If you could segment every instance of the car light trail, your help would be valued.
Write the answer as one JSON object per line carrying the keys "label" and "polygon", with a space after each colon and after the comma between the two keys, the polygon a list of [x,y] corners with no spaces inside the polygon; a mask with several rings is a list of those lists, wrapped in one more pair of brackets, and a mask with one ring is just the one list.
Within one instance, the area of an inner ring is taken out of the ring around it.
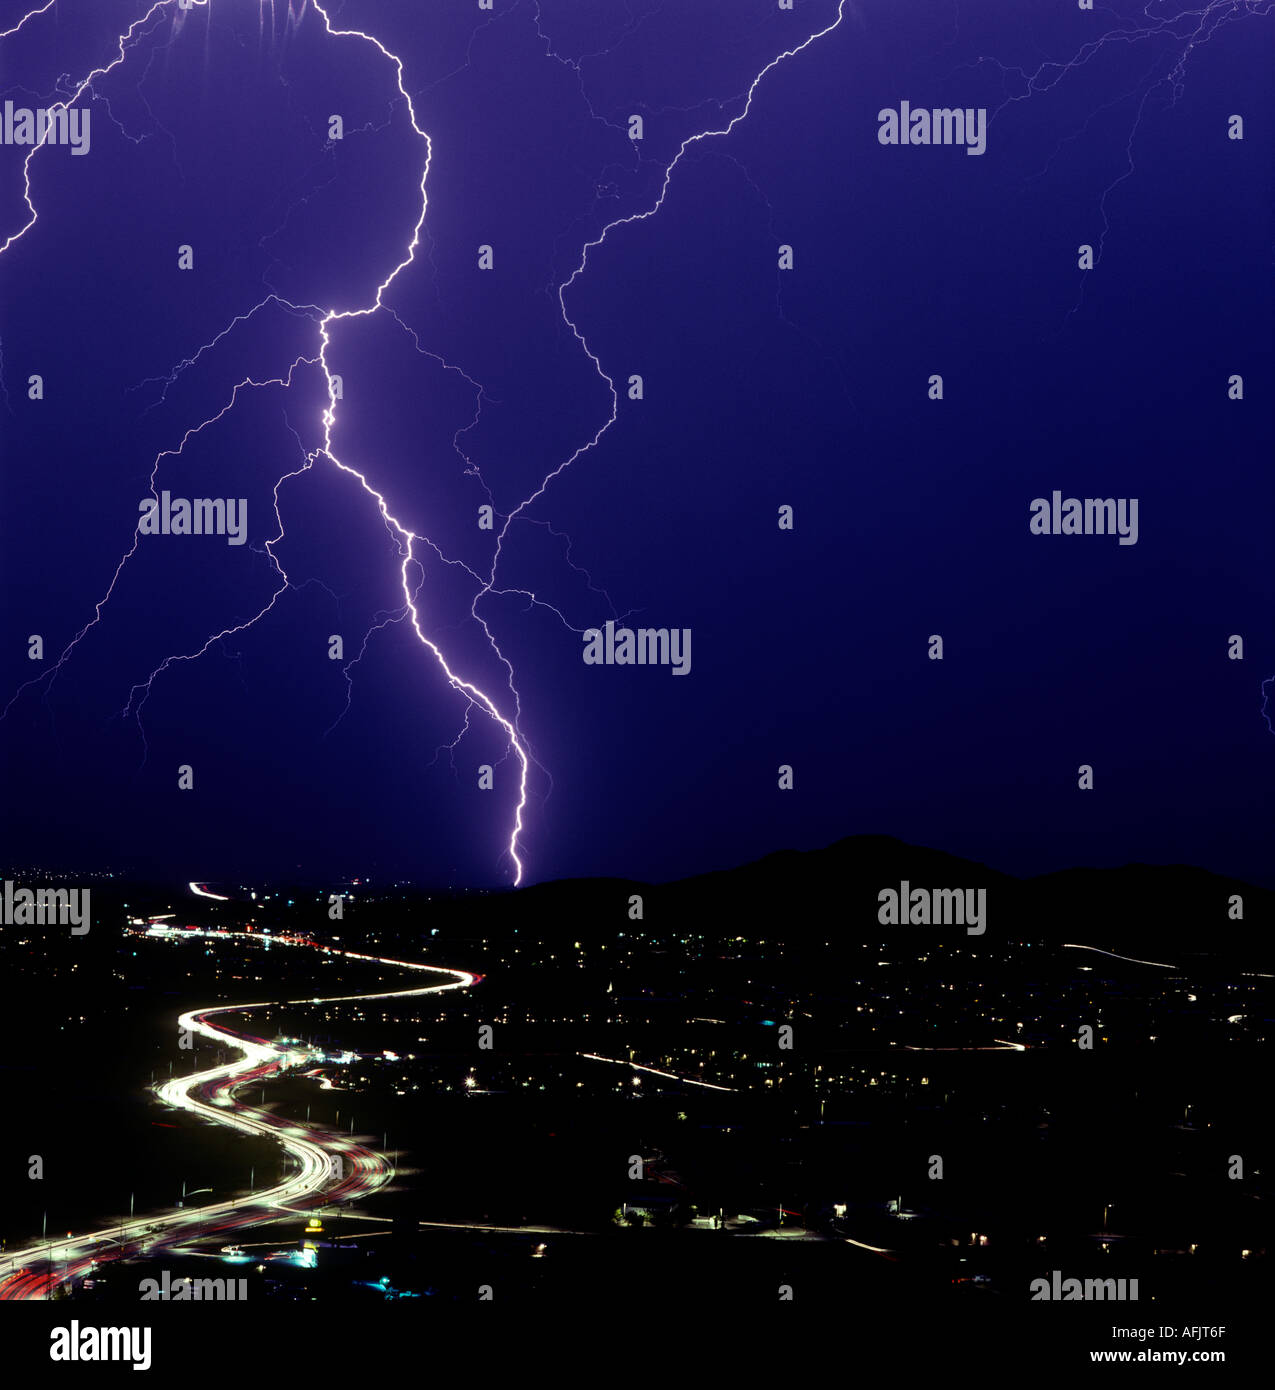
{"label": "car light trail", "polygon": [[1073,943],[1062,943],[1062,949],[1081,949],[1096,952],[1117,959],[1173,970],[1178,969],[1175,965],[1129,957],[1095,947]]}
{"label": "car light trail", "polygon": [[[179,1026],[242,1053],[239,1060],[150,1088],[168,1105],[244,1133],[274,1140],[298,1163],[298,1169],[281,1183],[245,1198],[112,1224],[100,1230],[24,1248],[0,1260],[0,1300],[46,1298],[56,1285],[87,1270],[94,1261],[96,1241],[111,1240],[122,1255],[194,1237],[205,1227],[249,1225],[269,1219],[285,1203],[303,1201],[328,1188],[328,1196],[371,1192],[392,1178],[394,1170],[385,1158],[339,1137],[320,1135],[235,1103],[231,1093],[248,1081],[260,1081],[287,1068],[293,1060],[292,1050],[209,1022],[215,1016],[261,1008],[414,997],[470,987],[476,977],[467,972],[325,946],[322,953],[380,966],[452,976],[448,982],[405,989],[197,1008],[180,1015]],[[187,928],[173,930],[167,938],[261,941],[259,933]],[[272,944],[315,949],[315,942],[284,935],[271,937]],[[339,1179],[333,1173],[332,1156],[340,1156],[354,1171]],[[35,1263],[48,1266],[38,1273],[28,1268]],[[145,936],[145,932],[126,928],[133,935]]]}
{"label": "car light trail", "polygon": [[596,1060],[616,1065],[628,1067],[632,1069],[679,1081],[687,1084],[720,1091],[734,1091],[738,1089],[717,1084],[704,1082],[689,1077],[624,1060],[610,1058],[586,1052],[577,1055],[590,1060]]}
{"label": "car light trail", "polygon": [[230,901],[227,896],[214,893],[208,890],[196,882],[190,882],[188,886],[191,892],[197,896],[208,899],[220,901]]}

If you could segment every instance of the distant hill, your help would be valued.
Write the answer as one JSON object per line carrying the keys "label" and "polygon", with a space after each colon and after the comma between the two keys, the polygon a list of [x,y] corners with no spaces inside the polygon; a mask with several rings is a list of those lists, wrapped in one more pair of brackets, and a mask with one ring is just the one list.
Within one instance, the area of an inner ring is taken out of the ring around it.
{"label": "distant hill", "polygon": [[[878,891],[907,881],[911,887],[986,888],[989,929],[981,941],[990,946],[998,938],[1073,941],[1106,947],[1183,953],[1238,954],[1255,963],[1275,959],[1275,892],[1188,866],[1132,864],[1116,868],[1076,868],[1025,879],[1011,877],[973,861],[883,836],[854,836],[814,851],[781,851],[742,866],[657,885],[622,879],[562,880],[487,899],[480,910],[514,926],[531,911],[542,929],[558,921],[565,934],[625,916],[630,894],[643,896],[645,925],[650,930],[670,924],[723,934],[732,926],[746,927],[749,936],[800,942],[811,933],[839,932],[847,939],[874,939],[883,929],[877,921]],[[1228,919],[1231,897],[1242,897],[1243,920]]]}
{"label": "distant hill", "polygon": [[[889,930],[878,922],[878,892],[887,887],[986,889],[987,932],[968,941],[992,947],[999,940],[1074,942],[1175,963],[1184,955],[1212,955],[1253,970],[1275,971],[1275,892],[1189,866],[1131,864],[1114,868],[1076,867],[1023,880],[951,854],[883,836],[848,837],[819,850],[778,852],[739,866],[660,884],[617,878],[586,878],[536,884],[520,890],[448,894],[411,888],[361,888],[350,921],[357,922],[363,903],[378,913],[389,903],[402,923],[427,923],[461,936],[520,931],[543,941],[571,941],[600,928],[627,929],[630,896],[643,898],[643,917],[633,933],[705,936],[706,941],[742,935],[754,942],[802,944],[815,941],[876,942]],[[122,879],[94,885],[94,914],[104,921],[129,910],[189,912],[201,920],[241,921],[246,900],[242,895],[223,904],[192,897],[185,884],[149,885]],[[296,907],[284,907],[292,892],[288,885],[271,883],[272,905],[257,904],[263,920],[328,930],[327,894],[335,885],[296,887]],[[1243,918],[1236,922],[1227,916],[1231,898],[1242,898]]]}

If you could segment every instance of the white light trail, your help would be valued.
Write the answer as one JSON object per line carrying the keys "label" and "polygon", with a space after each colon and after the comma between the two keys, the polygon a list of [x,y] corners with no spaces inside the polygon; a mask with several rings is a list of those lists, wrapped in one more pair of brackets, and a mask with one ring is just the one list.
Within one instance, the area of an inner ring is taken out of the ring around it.
{"label": "white light trail", "polygon": [[224,895],[220,895],[207,890],[199,884],[195,882],[190,882],[188,886],[191,892],[197,896],[208,899],[220,901],[229,901],[228,897]]}
{"label": "white light trail", "polygon": [[1179,968],[1175,965],[1129,957],[1112,952],[1086,945],[1071,943],[1062,943],[1062,949],[1079,949],[1093,951],[1117,959],[1168,969],[1175,970]]}
{"label": "white light trail", "polygon": [[596,1060],[649,1073],[688,1084],[719,1091],[733,1092],[738,1089],[694,1079],[686,1076],[620,1059],[615,1059],[585,1052],[578,1054],[585,1059]]}
{"label": "white light trail", "polygon": [[[245,1110],[226,1110],[197,1098],[192,1092],[214,1082],[230,1082],[262,1067],[281,1068],[287,1065],[290,1049],[237,1036],[206,1021],[213,1016],[266,1007],[321,1004],[418,996],[470,987],[477,977],[467,972],[328,947],[327,953],[382,966],[454,976],[450,982],[414,988],[348,995],[228,1005],[190,1010],[179,1017],[178,1026],[241,1052],[240,1060],[188,1076],[157,1084],[151,1089],[168,1105],[238,1131],[277,1141],[299,1163],[299,1170],[275,1186],[246,1197],[166,1214],[150,1215],[65,1239],[38,1243],[7,1255],[0,1263],[0,1270],[14,1271],[37,1260],[53,1261],[92,1254],[92,1242],[109,1238],[122,1245],[166,1229],[206,1225],[213,1219],[252,1211],[253,1207],[276,1207],[315,1195],[332,1181],[329,1150],[297,1129],[284,1129]],[[259,934],[186,928],[173,931],[169,937],[200,937],[215,941],[241,939],[259,943]],[[271,944],[313,948],[311,941],[280,935]],[[345,1152],[345,1141],[334,1136],[328,1143],[332,1152]],[[389,1166],[372,1187],[387,1182],[394,1172]]]}

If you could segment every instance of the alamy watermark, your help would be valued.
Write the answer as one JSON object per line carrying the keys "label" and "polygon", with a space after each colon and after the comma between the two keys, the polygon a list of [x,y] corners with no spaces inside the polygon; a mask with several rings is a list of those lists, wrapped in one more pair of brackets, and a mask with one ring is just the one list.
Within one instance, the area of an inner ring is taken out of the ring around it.
{"label": "alamy watermark", "polygon": [[1119,535],[1118,545],[1134,546],[1138,539],[1138,498],[1063,498],[1060,490],[1053,490],[1051,499],[1037,498],[1030,503],[1031,518],[1028,526],[1032,535]]}
{"label": "alamy watermark", "polygon": [[603,629],[592,628],[584,631],[583,659],[585,664],[630,665],[658,664],[670,666],[673,675],[687,675],[691,668],[691,629],[617,628],[613,621],[607,621]]}
{"label": "alamy watermark", "polygon": [[878,113],[878,142],[883,145],[925,146],[930,145],[965,145],[967,155],[982,155],[986,149],[987,108],[963,108],[912,109],[910,101],[902,100],[897,109],[883,107]]}
{"label": "alamy watermark", "polygon": [[986,889],[910,888],[909,881],[903,880],[897,890],[891,887],[878,892],[878,921],[884,925],[932,925],[937,926],[964,925],[968,935],[982,935],[986,929]]}
{"label": "alamy watermark", "polygon": [[1113,1278],[1093,1279],[1063,1278],[1060,1271],[1053,1270],[1052,1279],[1042,1276],[1031,1281],[1030,1288],[1032,1296],[1031,1301],[1138,1301],[1138,1279]]}
{"label": "alamy watermark", "polygon": [[83,155],[89,152],[91,142],[90,129],[90,111],[86,109],[68,109],[64,106],[50,109],[15,107],[12,100],[6,100],[0,118],[0,144],[22,146],[69,145],[73,155]]}
{"label": "alamy watermark", "polygon": [[50,1359],[54,1361],[133,1361],[133,1369],[145,1371],[151,1367],[151,1328],[81,1326],[78,1320],[72,1320],[69,1327],[59,1326],[50,1330]]}
{"label": "alamy watermark", "polygon": [[170,1272],[165,1268],[161,1273],[161,1279],[145,1278],[139,1282],[140,1301],[245,1301],[248,1296],[248,1283],[246,1279],[171,1277]]}
{"label": "alamy watermark", "polygon": [[230,545],[243,545],[247,535],[247,499],[174,498],[164,489],[158,499],[153,496],[142,499],[139,504],[140,518],[138,528],[140,535],[225,535]]}
{"label": "alamy watermark", "polygon": [[35,890],[20,887],[13,881],[5,879],[3,897],[0,901],[0,925],[12,926],[49,925],[70,925],[73,936],[87,934],[89,927],[91,889],[40,888]]}

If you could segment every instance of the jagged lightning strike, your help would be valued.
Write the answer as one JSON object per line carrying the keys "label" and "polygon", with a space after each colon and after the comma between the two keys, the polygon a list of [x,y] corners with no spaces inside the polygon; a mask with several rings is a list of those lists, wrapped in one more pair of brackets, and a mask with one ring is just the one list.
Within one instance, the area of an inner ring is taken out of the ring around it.
{"label": "jagged lightning strike", "polygon": [[[1168,87],[1170,107],[1183,95],[1187,63],[1192,53],[1210,42],[1224,25],[1245,18],[1269,18],[1275,11],[1273,0],[1209,0],[1203,5],[1163,15],[1152,15],[1149,4],[1143,9],[1144,25],[1133,21],[1088,40],[1065,62],[1046,60],[1030,73],[1022,68],[1009,68],[990,57],[980,57],[975,65],[990,64],[1023,84],[1022,94],[1007,96],[989,116],[989,126],[1008,107],[1051,90],[1077,69],[1086,65],[1111,44],[1132,45],[1162,39],[1177,47],[1171,64],[1157,75],[1155,62],[1148,72],[1125,143],[1125,168],[1103,191],[1098,203],[1101,222],[1096,246],[1095,269],[1101,258],[1110,229],[1109,200],[1116,189],[1135,172],[1133,149],[1149,100],[1162,87]],[[1270,694],[1275,675],[1262,681],[1259,712],[1269,731],[1275,733],[1270,712]],[[1068,322],[1080,307],[1090,271],[1082,272],[1080,294],[1066,317]],[[1064,143],[1082,132],[1078,131],[1064,138],[1039,173],[1046,172]]]}
{"label": "jagged lightning strike", "polygon": [[35,18],[51,9],[57,0],[46,0],[45,4],[39,8],[24,15],[17,24],[7,30],[0,31],[0,39],[12,36],[19,32],[29,20]]}
{"label": "jagged lightning strike", "polygon": [[594,448],[618,418],[618,396],[613,378],[606,372],[581,331],[566,309],[565,293],[586,269],[590,251],[603,245],[611,232],[617,227],[641,223],[655,216],[663,206],[673,173],[688,149],[706,139],[727,136],[750,113],[756,89],[767,74],[782,62],[796,55],[837,28],[843,21],[846,0],[838,0],[836,18],[824,28],[812,34],[800,44],[782,52],[765,65],[748,87],[743,109],[723,127],[699,132],[683,140],[665,170],[659,194],[653,205],[645,211],[614,219],[593,239],[585,243],[578,265],[558,289],[558,299],[563,320],[581,346],[611,394],[611,410],[608,418],[593,437],[547,474],[536,490],[509,513],[498,535],[488,582],[475,598],[474,605],[493,587],[504,539],[512,522],[544,493],[552,482],[584,454]]}
{"label": "jagged lightning strike", "polygon": [[[524,867],[518,852],[526,802],[530,757],[516,726],[484,691],[452,670],[440,648],[423,631],[409,574],[419,537],[392,515],[384,495],[375,489],[364,474],[337,456],[331,439],[336,417],[337,389],[327,362],[331,325],[343,319],[372,315],[383,307],[382,296],[402,270],[413,263],[428,205],[426,186],[432,150],[429,135],[418,125],[414,105],[403,83],[403,62],[372,36],[361,31],[335,29],[325,8],[310,0],[332,38],[356,38],[372,44],[395,65],[397,89],[406,104],[412,128],[425,145],[426,157],[420,180],[421,207],[405,256],[378,286],[372,305],[357,310],[328,310],[319,321],[321,349],[317,358],[297,358],[285,377],[262,382],[246,379],[235,387],[230,400],[216,415],[187,431],[176,449],[161,451],[151,467],[150,488],[154,496],[157,472],[162,459],[180,454],[189,440],[232,410],[242,386],[291,385],[293,371],[302,364],[320,366],[327,386],[328,405],[322,415],[323,443],[303,464],[276,480],[273,493],[278,532],[264,547],[282,582],[262,609],[247,621],[213,634],[193,653],[168,657],[131,691],[123,714],[132,713],[140,726],[140,712],[155,679],[177,661],[196,660],[221,639],[246,630],[270,611],[290,583],[272,547],[282,539],[285,531],[279,511],[279,488],[284,482],[309,469],[320,454],[355,479],[376,502],[383,520],[397,539],[402,557],[401,577],[405,609],[418,639],[434,656],[450,684],[472,705],[477,704],[501,727],[519,764],[519,793],[507,849],[515,868],[514,885],[520,884]],[[6,706],[5,715],[24,689],[43,682],[47,690],[76,646],[99,620],[125,564],[137,550],[140,537],[139,526],[90,622],[76,634],[47,675],[23,685]],[[72,105],[103,75],[124,60],[130,40],[152,15],[172,0],[160,0],[120,38],[117,59],[84,79],[64,105]],[[26,223],[0,246],[1,255],[39,220],[31,194],[30,163],[44,142],[30,150],[24,162],[24,197],[29,215]],[[295,306],[273,295],[269,298],[294,312],[305,312],[314,306]],[[193,363],[211,345],[206,345],[176,371]],[[235,324],[248,320],[261,305],[235,319]],[[210,0],[195,0],[204,8]]]}
{"label": "jagged lightning strike", "polygon": [[[1104,189],[1098,201],[1101,224],[1095,247],[1094,269],[1100,263],[1110,229],[1109,200],[1117,188],[1135,173],[1133,148],[1150,100],[1163,86],[1169,89],[1168,105],[1172,108],[1183,94],[1187,63],[1192,53],[1207,44],[1224,25],[1244,18],[1269,17],[1275,10],[1272,0],[1208,0],[1200,6],[1162,15],[1152,14],[1150,2],[1143,8],[1143,24],[1131,19],[1085,42],[1067,61],[1045,60],[1032,73],[1021,67],[1009,67],[990,57],[982,56],[971,66],[991,65],[998,69],[1002,77],[1011,76],[1024,87],[1019,95],[1008,95],[989,115],[988,128],[1006,108],[1052,90],[1070,74],[1081,68],[1113,45],[1149,44],[1164,39],[1173,59],[1162,68],[1158,54],[1140,81],[1144,82],[1124,146],[1125,168]],[[1080,130],[1064,137],[1036,178],[1047,170],[1064,143],[1084,132],[1095,113],[1089,114]],[[1080,294],[1063,324],[1067,323],[1080,307],[1090,270],[1082,273]],[[1100,108],[1105,109],[1138,93],[1138,87]]]}
{"label": "jagged lightning strike", "polygon": [[[520,851],[532,755],[519,727],[521,708],[512,668],[477,607],[487,595],[521,595],[534,605],[548,608],[573,632],[562,613],[527,590],[497,588],[497,572],[509,526],[543,495],[555,478],[598,444],[619,416],[615,385],[566,308],[566,293],[586,268],[590,251],[602,245],[615,227],[647,221],[662,208],[673,173],[688,149],[702,140],[728,135],[750,112],[755,91],[767,73],[841,25],[847,0],[839,0],[834,21],[768,62],[748,86],[742,110],[721,128],[702,131],[685,139],[665,170],[658,198],[648,210],[613,220],[583,248],[579,264],[557,291],[561,315],[612,396],[609,416],[590,439],[548,473],[534,491],[503,517],[486,580],[463,563],[448,559],[430,539],[411,530],[395,516],[385,495],[358,469],[337,454],[332,438],[337,419],[338,390],[328,359],[334,324],[384,311],[406,328],[383,297],[401,273],[414,264],[428,207],[427,183],[432,154],[432,139],[418,123],[415,106],[405,86],[403,61],[372,35],[356,29],[338,29],[320,0],[304,0],[299,16],[289,18],[299,24],[308,4],[319,16],[332,39],[355,39],[371,44],[394,66],[397,86],[416,136],[424,143],[425,157],[420,179],[420,210],[402,259],[378,285],[371,304],[353,310],[294,304],[274,293],[241,315],[169,374],[164,389],[222,338],[270,303],[317,320],[318,356],[295,358],[284,375],[260,382],[247,377],[236,385],[228,402],[213,416],[188,430],[176,449],[160,451],[151,467],[150,484],[153,496],[162,459],[180,455],[188,441],[232,410],[242,388],[291,385],[294,371],[303,366],[317,366],[323,373],[329,401],[322,414],[322,445],[304,455],[304,462],[275,481],[273,496],[278,532],[264,547],[281,583],[255,617],[210,636],[195,652],[169,656],[130,692],[123,714],[133,714],[141,731],[140,712],[156,678],[176,662],[197,660],[221,639],[247,630],[269,612],[291,584],[273,549],[285,535],[278,502],[281,484],[309,470],[321,457],[356,480],[374,502],[399,551],[403,609],[371,627],[358,654],[344,672],[360,660],[371,632],[406,616],[419,642],[429,650],[448,682],[467,701],[464,728],[450,748],[469,730],[469,713],[477,707],[501,729],[519,766],[519,790],[506,849],[514,866],[514,886],[522,882],[524,866]],[[440,647],[424,632],[417,602],[420,586],[411,584],[412,567],[422,568],[417,543],[431,548],[446,564],[459,564],[480,586],[469,609],[507,673],[515,712],[510,719],[484,690],[454,671]],[[89,622],[72,638],[48,673],[19,687],[0,716],[3,720],[23,691],[36,684],[48,689],[80,641],[99,621],[124,566],[138,548],[140,525]],[[118,55],[110,64],[92,71],[59,106],[70,107],[92,88],[93,83],[123,62],[132,40],[154,15],[177,0],[159,0],[118,39]],[[44,142],[32,148],[24,162],[24,199],[30,216],[0,247],[1,256],[39,220],[31,194],[30,164]],[[53,6],[51,0],[9,31],[10,35]],[[459,447],[460,430],[453,442],[481,483],[481,474]],[[189,0],[184,9],[209,7],[211,0]],[[430,353],[449,370],[460,370]]]}

